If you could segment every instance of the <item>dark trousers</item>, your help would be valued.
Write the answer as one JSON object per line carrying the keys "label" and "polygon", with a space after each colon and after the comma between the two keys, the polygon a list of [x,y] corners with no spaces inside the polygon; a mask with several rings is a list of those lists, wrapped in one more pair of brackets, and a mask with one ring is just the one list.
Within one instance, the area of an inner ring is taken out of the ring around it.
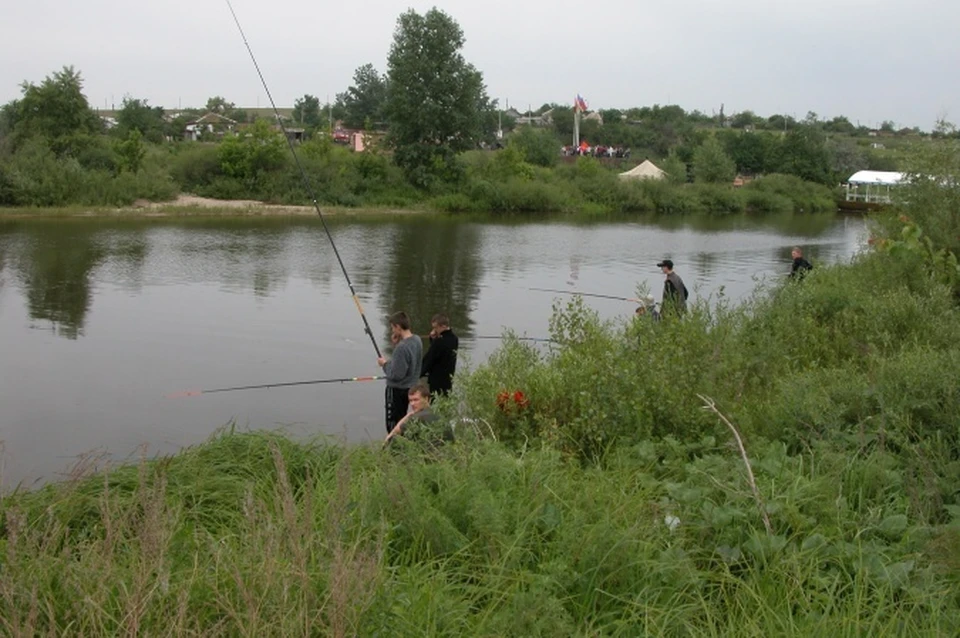
{"label": "dark trousers", "polygon": [[407,412],[409,404],[408,394],[409,390],[405,388],[400,388],[386,387],[385,392],[386,429],[388,434],[393,430],[399,420],[403,418]]}

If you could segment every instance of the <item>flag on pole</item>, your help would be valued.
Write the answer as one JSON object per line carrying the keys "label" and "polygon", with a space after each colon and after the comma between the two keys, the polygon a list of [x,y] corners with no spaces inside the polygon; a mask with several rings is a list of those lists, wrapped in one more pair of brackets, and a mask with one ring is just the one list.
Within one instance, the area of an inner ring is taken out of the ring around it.
{"label": "flag on pole", "polygon": [[574,105],[576,110],[584,113],[587,109],[587,104],[583,97],[579,94],[577,94]]}

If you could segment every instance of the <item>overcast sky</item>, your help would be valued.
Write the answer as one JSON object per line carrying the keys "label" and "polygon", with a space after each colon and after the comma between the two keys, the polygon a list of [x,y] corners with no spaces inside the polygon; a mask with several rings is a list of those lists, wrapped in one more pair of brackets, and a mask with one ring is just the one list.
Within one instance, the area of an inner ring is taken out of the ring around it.
{"label": "overcast sky", "polygon": [[[436,5],[458,21],[466,35],[465,57],[483,72],[489,94],[523,110],[547,102],[570,103],[579,91],[594,109],[671,103],[710,114],[724,105],[727,115],[747,108],[765,116],[782,111],[802,118],[810,110],[825,118],[846,114],[854,123],[877,126],[883,120],[930,130],[938,117],[960,122],[960,36],[960,2],[953,0],[612,0],[588,2],[581,0],[446,0],[442,2],[355,0],[338,3],[309,0],[231,0],[278,106],[288,106],[305,93],[331,98],[349,85],[355,68],[369,61],[383,72],[397,16],[410,7],[422,12]],[[268,106],[267,99],[224,0],[34,0],[5,4],[0,15],[0,103],[19,97],[22,80],[36,82],[65,65],[74,65],[82,74],[91,106],[118,105],[126,94],[168,108],[202,106],[210,96],[221,95],[240,106]]]}

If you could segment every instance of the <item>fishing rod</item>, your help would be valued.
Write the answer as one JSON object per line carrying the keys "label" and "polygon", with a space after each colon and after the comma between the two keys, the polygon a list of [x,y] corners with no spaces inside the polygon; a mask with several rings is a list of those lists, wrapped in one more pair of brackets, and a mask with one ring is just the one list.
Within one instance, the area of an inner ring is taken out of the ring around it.
{"label": "fishing rod", "polygon": [[509,336],[483,335],[471,337],[474,339],[483,340],[502,340],[515,339],[519,341],[544,342],[555,343],[553,339],[521,336]]}
{"label": "fishing rod", "polygon": [[631,302],[642,303],[642,300],[635,298],[631,298],[601,294],[575,291],[570,291],[557,289],[539,288],[528,288],[528,290],[535,291],[574,295],[610,299]]}
{"label": "fishing rod", "polygon": [[279,126],[287,142],[307,191],[331,245],[351,293],[354,302],[364,325],[364,330],[369,337],[379,360],[382,356],[381,352],[352,282],[332,236],[320,207],[313,187],[296,152],[292,139],[288,134],[274,100],[232,5],[230,0],[225,0],[248,52],[272,107]]}
{"label": "fishing rod", "polygon": [[[468,340],[472,339],[477,340],[498,340],[515,339],[521,341],[546,342],[554,342],[554,340],[546,338],[541,338],[521,336],[510,336],[512,337],[493,335],[482,335],[478,336],[464,336],[463,338]],[[417,335],[424,339],[429,339],[430,335]]]}
{"label": "fishing rod", "polygon": [[206,394],[235,391],[293,386],[316,384],[335,383],[360,382],[386,379],[384,376],[368,376],[364,377],[334,378],[266,384],[241,386],[222,388],[185,391],[168,395],[166,398],[178,398],[190,396],[198,396],[202,394]]}

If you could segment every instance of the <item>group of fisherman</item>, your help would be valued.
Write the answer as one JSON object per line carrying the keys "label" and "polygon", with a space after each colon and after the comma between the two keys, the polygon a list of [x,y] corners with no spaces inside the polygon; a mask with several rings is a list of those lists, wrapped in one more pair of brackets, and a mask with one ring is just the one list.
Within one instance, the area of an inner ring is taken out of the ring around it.
{"label": "group of fisherman", "polygon": [[[431,396],[445,396],[450,392],[456,367],[459,339],[451,328],[449,318],[443,314],[435,314],[431,320],[431,330],[428,336],[430,346],[424,355],[422,337],[413,333],[409,316],[403,311],[390,315],[389,323],[394,350],[391,358],[380,357],[377,362],[382,369],[386,380],[385,397],[385,418],[388,442],[396,436],[405,434],[410,425],[434,423],[438,418],[430,409]],[[452,431],[445,428],[442,437],[446,440],[452,440]]]}
{"label": "group of fisherman", "polygon": [[[435,423],[439,418],[430,410],[431,396],[446,396],[451,390],[456,367],[459,339],[451,329],[449,318],[443,314],[435,314],[431,320],[431,330],[428,336],[430,346],[424,354],[422,337],[413,333],[409,316],[403,311],[390,315],[389,322],[394,351],[391,358],[380,357],[377,362],[382,369],[386,378],[385,401],[386,442],[406,433],[411,425]],[[672,259],[664,259],[657,264],[664,276],[663,292],[659,310],[652,294],[642,299],[630,299],[642,303],[635,312],[639,316],[648,316],[658,322],[664,314],[679,316],[686,312],[689,292],[682,279],[674,270]],[[814,267],[804,258],[801,247],[794,247],[791,252],[793,261],[789,277],[799,281]],[[446,427],[441,435],[444,440],[453,440],[452,430]]]}
{"label": "group of fisherman", "polygon": [[[680,315],[686,312],[689,292],[679,275],[674,270],[674,262],[669,259],[665,259],[657,264],[665,276],[662,299],[659,310],[652,294],[646,295],[644,299],[630,299],[641,304],[636,310],[637,316],[651,316],[654,320],[659,321],[665,312]],[[792,265],[788,277],[795,281],[801,280],[813,267],[811,263],[803,257],[803,251],[798,245],[791,249]]]}

